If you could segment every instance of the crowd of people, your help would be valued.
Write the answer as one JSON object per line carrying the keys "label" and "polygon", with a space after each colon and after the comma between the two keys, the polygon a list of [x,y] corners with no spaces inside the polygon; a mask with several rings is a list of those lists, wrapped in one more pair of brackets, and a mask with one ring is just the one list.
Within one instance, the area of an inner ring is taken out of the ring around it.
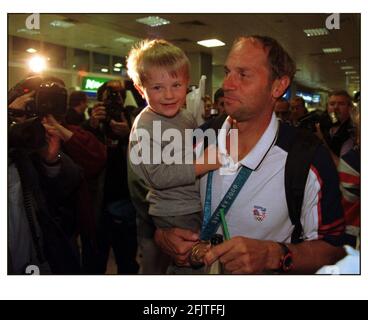
{"label": "crowd of people", "polygon": [[[204,98],[203,123],[200,127],[195,118],[185,107],[190,78],[190,62],[181,49],[163,39],[145,40],[132,47],[127,59],[127,71],[135,87],[147,104],[143,109],[125,105],[126,91],[123,83],[117,80],[107,81],[97,92],[98,103],[89,109],[87,94],[79,91],[70,92],[67,104],[67,91],[62,80],[54,77],[33,76],[18,84],[9,94],[8,211],[8,274],[25,274],[30,266],[36,266],[41,274],[105,274],[111,250],[114,254],[118,274],[214,274],[214,266],[220,263],[222,272],[230,274],[313,274],[325,265],[333,265],[345,257],[344,245],[359,249],[360,229],[360,101],[354,101],[345,90],[330,92],[325,112],[309,112],[302,97],[294,97],[288,101],[282,97],[292,82],[296,69],[294,61],[276,40],[265,36],[244,36],[236,39],[225,61],[225,73],[222,87],[215,92],[213,103],[209,97]],[[40,88],[48,88],[50,93],[46,103],[39,97]],[[195,131],[200,129],[205,135],[214,132],[214,139],[197,138]],[[165,133],[177,132],[180,139],[164,140]],[[189,128],[194,132],[189,143],[186,139]]]}

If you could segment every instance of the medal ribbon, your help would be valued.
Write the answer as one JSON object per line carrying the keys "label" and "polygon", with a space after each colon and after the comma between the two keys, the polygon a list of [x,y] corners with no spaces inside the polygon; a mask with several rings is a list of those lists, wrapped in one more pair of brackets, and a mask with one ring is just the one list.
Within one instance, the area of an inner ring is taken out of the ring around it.
{"label": "medal ribbon", "polygon": [[213,171],[208,173],[206,191],[205,201],[204,208],[204,216],[202,228],[200,236],[200,240],[210,240],[211,238],[216,232],[221,222],[220,213],[220,209],[224,209],[224,215],[226,215],[229,209],[245,183],[251,174],[252,170],[244,166],[243,165],[240,171],[227,192],[214,212],[211,217],[212,188]]}

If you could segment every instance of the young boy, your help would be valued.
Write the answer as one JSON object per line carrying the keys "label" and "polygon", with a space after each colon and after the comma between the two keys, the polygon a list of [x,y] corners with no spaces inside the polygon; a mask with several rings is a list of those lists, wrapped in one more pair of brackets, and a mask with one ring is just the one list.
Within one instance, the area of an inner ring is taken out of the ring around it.
{"label": "young boy", "polygon": [[[193,153],[193,148],[185,148],[185,129],[196,129],[196,122],[190,113],[183,108],[189,83],[189,60],[181,49],[164,40],[155,40],[146,40],[133,47],[129,54],[127,61],[128,74],[132,79],[136,88],[146,100],[148,105],[135,120],[130,135],[129,152],[132,169],[139,177],[143,179],[149,188],[147,199],[149,203],[149,213],[152,217],[156,227],[161,228],[179,227],[199,232],[202,220],[202,210],[199,189],[199,180],[195,178],[219,167],[219,163],[209,164],[184,163],[185,153]],[[175,144],[172,151],[182,159],[182,164],[177,163],[169,164],[164,162],[165,148],[170,142],[164,140],[162,136],[167,129],[175,129],[181,133],[181,143]],[[131,158],[137,156],[137,143],[141,148],[145,147],[139,138],[138,133],[142,128],[149,133],[150,140],[149,144],[151,163],[134,164]],[[152,163],[152,159],[160,155],[161,163]],[[161,129],[158,133],[153,131],[159,122]]]}

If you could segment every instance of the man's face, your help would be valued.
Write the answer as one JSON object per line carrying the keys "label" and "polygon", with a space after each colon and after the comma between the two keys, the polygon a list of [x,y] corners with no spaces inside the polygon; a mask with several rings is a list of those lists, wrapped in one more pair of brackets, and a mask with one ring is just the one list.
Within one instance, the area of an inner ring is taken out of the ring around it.
{"label": "man's face", "polygon": [[267,59],[267,53],[263,48],[261,44],[250,39],[245,39],[234,46],[229,55],[226,61],[225,70],[225,76],[223,84],[224,93],[225,109],[226,113],[238,121],[244,121],[256,118],[268,113],[272,113],[272,102],[270,72]]}
{"label": "man's face", "polygon": [[349,119],[350,117],[351,105],[349,101],[348,97],[341,95],[342,96],[336,95],[334,95],[329,98],[328,103],[328,110],[331,110],[331,112],[335,112],[337,117],[341,123],[342,123]]}

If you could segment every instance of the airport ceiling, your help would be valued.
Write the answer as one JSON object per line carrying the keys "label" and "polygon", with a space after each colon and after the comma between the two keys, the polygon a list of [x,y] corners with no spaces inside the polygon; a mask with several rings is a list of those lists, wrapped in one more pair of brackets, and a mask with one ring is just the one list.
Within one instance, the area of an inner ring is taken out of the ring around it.
{"label": "airport ceiling", "polygon": [[[27,33],[18,31],[25,28],[25,20],[28,14],[8,14],[8,33],[12,35],[44,41],[92,51],[122,56],[126,55],[132,43],[137,40],[149,37],[162,37],[174,43],[189,53],[202,52],[212,53],[212,64],[218,66],[223,65],[227,54],[234,39],[238,36],[244,34],[253,34],[266,35],[276,38],[286,48],[297,64],[296,80],[301,84],[311,88],[330,90],[338,88],[346,88],[351,92],[360,88],[360,55],[361,49],[360,14],[341,14],[339,18],[339,29],[329,30],[327,35],[312,37],[308,37],[303,30],[307,29],[324,28],[328,14],[306,14],[302,13],[290,14],[248,14],[244,13],[228,14],[197,14],[193,13],[151,14],[59,14],[40,14],[40,33],[32,35]],[[154,27],[150,27],[135,20],[149,15],[159,16],[170,21],[170,24]],[[197,44],[198,40],[216,38],[226,43],[224,47],[206,48]],[[68,28],[52,27],[50,23],[56,20],[61,20],[75,24]],[[327,54],[323,52],[322,48],[341,48],[341,52]],[[116,41],[119,38],[124,38],[125,43]]]}

